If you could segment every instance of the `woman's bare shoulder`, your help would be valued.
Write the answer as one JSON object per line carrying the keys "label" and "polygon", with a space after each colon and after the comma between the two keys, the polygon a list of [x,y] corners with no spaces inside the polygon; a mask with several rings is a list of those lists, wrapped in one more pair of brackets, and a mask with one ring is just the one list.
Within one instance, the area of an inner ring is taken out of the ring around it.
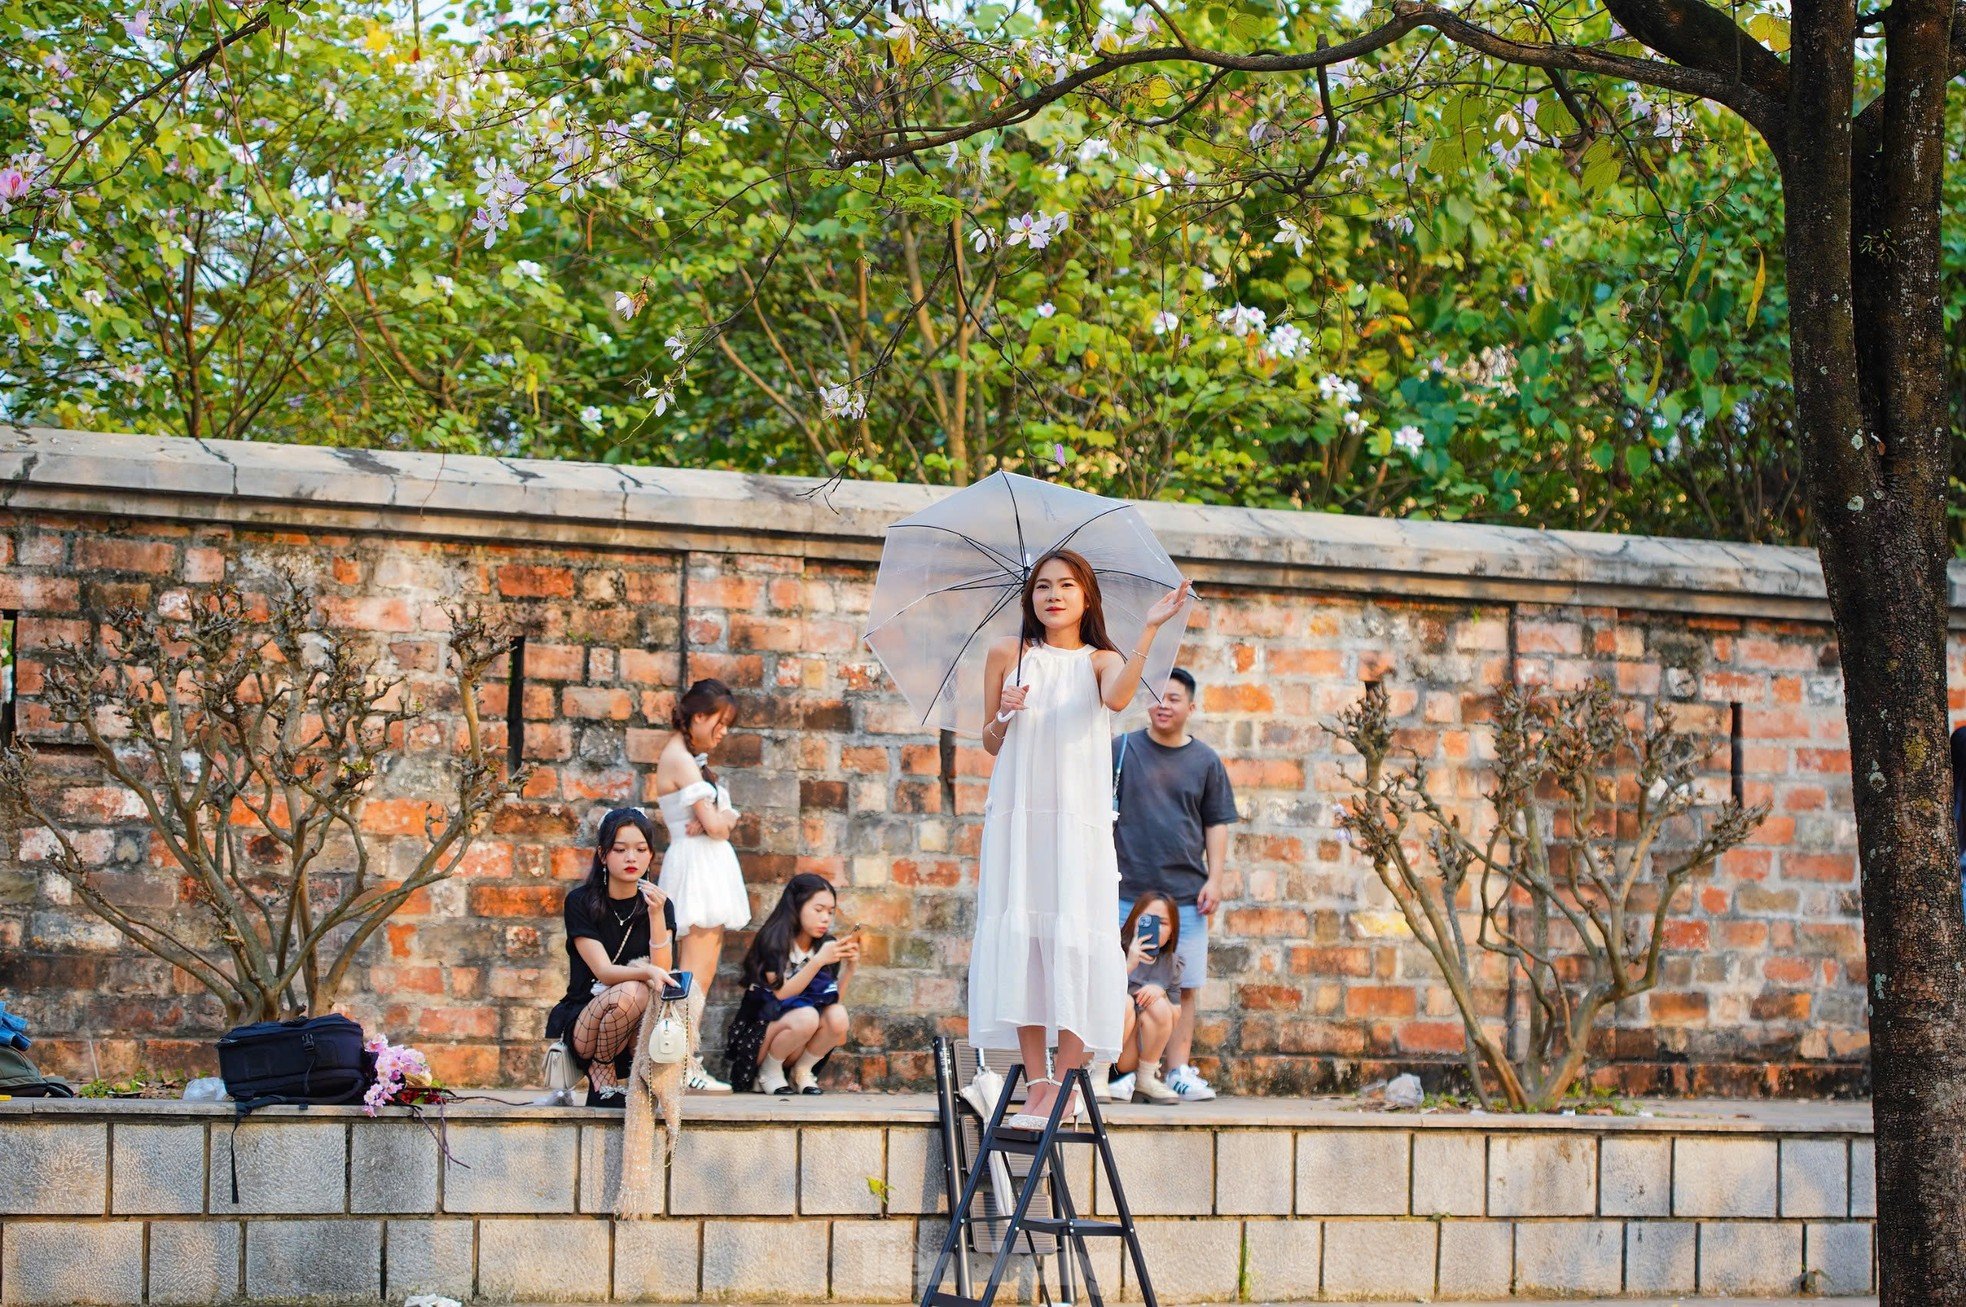
{"label": "woman's bare shoulder", "polygon": [[670,794],[702,779],[701,770],[683,743],[681,734],[672,734],[659,755],[657,766],[657,785],[659,794]]}
{"label": "woman's bare shoulder", "polygon": [[989,647],[987,657],[991,663],[1000,663],[1013,661],[1017,655],[1020,637],[1006,636],[993,640]]}

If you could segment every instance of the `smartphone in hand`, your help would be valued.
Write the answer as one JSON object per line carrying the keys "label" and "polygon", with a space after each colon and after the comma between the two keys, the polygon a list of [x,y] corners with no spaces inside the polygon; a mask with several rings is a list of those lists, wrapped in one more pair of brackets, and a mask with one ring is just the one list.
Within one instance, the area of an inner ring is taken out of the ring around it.
{"label": "smartphone in hand", "polygon": [[1152,961],[1159,953],[1161,920],[1158,916],[1146,915],[1141,917],[1138,923],[1138,935],[1141,942],[1145,947],[1148,960]]}
{"label": "smartphone in hand", "polygon": [[666,1002],[684,1001],[691,991],[692,973],[688,971],[671,972],[671,980],[662,993],[662,1000]]}

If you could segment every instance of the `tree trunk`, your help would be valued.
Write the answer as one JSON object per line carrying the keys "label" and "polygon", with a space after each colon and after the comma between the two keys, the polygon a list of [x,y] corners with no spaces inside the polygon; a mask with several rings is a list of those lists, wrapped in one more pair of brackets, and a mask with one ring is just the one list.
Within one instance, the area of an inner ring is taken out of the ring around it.
{"label": "tree trunk", "polygon": [[1881,1297],[1884,1307],[1966,1307],[1966,938],[1949,806],[1945,504],[1948,436],[1938,231],[1949,10],[1935,0],[1901,0],[1889,10],[1887,92],[1852,120],[1852,8],[1816,0],[1796,6],[1793,84],[1783,161],[1792,353],[1798,427],[1811,477],[1819,550],[1842,658],[1859,849],[1869,983]]}

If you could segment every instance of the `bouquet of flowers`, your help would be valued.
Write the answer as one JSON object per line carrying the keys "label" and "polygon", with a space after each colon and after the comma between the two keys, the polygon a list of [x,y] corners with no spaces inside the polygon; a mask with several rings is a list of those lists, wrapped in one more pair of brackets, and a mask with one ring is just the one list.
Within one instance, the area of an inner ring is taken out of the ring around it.
{"label": "bouquet of flowers", "polygon": [[385,1105],[413,1106],[444,1101],[447,1090],[432,1074],[424,1054],[414,1048],[390,1045],[385,1037],[378,1037],[366,1046],[376,1057],[376,1079],[363,1098],[367,1115],[374,1116],[378,1108]]}

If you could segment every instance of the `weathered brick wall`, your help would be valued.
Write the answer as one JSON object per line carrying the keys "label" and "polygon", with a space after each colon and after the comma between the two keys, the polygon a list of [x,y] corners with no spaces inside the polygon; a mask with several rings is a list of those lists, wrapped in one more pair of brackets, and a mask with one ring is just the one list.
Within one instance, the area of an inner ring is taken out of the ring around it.
{"label": "weathered brick wall", "polygon": [[[735,837],[760,915],[794,871],[818,870],[839,884],[844,912],[870,933],[839,1081],[880,1087],[924,1084],[931,1036],[960,1031],[980,813],[990,760],[965,746],[945,782],[934,735],[922,732],[858,638],[874,574],[872,546],[755,548],[757,531],[680,535],[666,548],[531,528],[422,533],[286,503],[278,513],[186,498],[176,519],[147,500],[143,516],[118,517],[115,488],[15,503],[0,524],[0,609],[20,611],[19,720],[28,737],[52,741],[36,699],[42,654],[56,640],[90,640],[110,603],[176,604],[224,575],[250,588],[283,564],[312,579],[336,619],[373,634],[383,668],[431,691],[442,682],[443,598],[493,598],[529,631],[523,707],[532,780],[452,880],[417,895],[369,948],[345,1007],[364,1023],[427,1049],[443,1074],[463,1084],[535,1082],[545,1010],[565,987],[559,903],[586,867],[599,814],[622,802],[653,804],[653,769],[687,645],[688,676],[719,675],[740,690],[740,718],[718,762],[745,817]],[[1596,675],[1716,736],[1714,786],[1725,791],[1729,704],[1742,704],[1745,796],[1773,805],[1764,827],[1674,905],[1663,987],[1617,1014],[1606,1078],[1631,1088],[1688,1092],[1820,1092],[1860,1088],[1865,1066],[1864,968],[1836,647],[1821,619],[1724,614],[1716,602],[1600,604],[1457,596],[1458,584],[1332,576],[1275,570],[1238,580],[1196,558],[1202,602],[1182,656],[1204,685],[1196,730],[1226,755],[1244,817],[1230,845],[1231,894],[1219,917],[1198,1045],[1203,1066],[1243,1091],[1305,1091],[1353,1084],[1409,1065],[1456,1063],[1462,1034],[1450,1000],[1369,869],[1336,830],[1347,752],[1325,726],[1372,679],[1385,678],[1406,740],[1431,758],[1441,790],[1475,821],[1493,687],[1504,678],[1569,687]],[[35,1024],[43,1063],[71,1076],[140,1066],[209,1069],[217,1006],[78,907],[28,832],[0,851],[0,991]],[[160,911],[187,910],[130,803],[73,750],[48,748],[45,776],[114,898]],[[366,825],[399,870],[415,859],[428,777],[450,748],[452,723],[435,714],[407,734],[403,756],[366,808]],[[744,939],[731,939],[711,1028],[718,1031]],[[482,708],[502,740],[506,686],[488,686]]]}

